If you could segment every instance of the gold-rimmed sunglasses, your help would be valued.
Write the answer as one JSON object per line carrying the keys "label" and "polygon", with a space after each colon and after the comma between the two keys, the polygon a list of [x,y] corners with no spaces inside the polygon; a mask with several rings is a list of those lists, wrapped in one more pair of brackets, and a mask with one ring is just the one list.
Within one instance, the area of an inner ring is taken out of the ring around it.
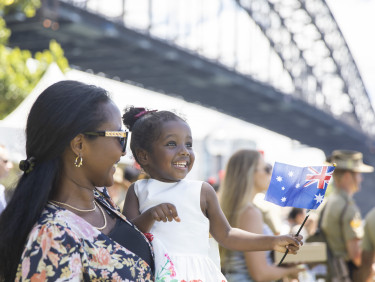
{"label": "gold-rimmed sunglasses", "polygon": [[126,150],[128,135],[128,131],[97,131],[93,132],[85,132],[82,134],[94,136],[109,137],[117,137],[122,147],[122,152],[125,152]]}

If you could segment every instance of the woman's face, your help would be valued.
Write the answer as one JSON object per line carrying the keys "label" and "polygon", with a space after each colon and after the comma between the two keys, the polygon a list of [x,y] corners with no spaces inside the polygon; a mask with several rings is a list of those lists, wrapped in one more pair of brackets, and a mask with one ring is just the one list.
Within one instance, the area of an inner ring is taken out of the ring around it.
{"label": "woman's face", "polygon": [[254,174],[254,187],[258,193],[259,192],[266,191],[268,188],[271,178],[271,174],[268,167],[263,158],[264,157],[260,157],[256,166]]}
{"label": "woman's face", "polygon": [[[126,154],[122,152],[122,148],[118,137],[105,137],[99,136],[94,139],[85,138],[85,149],[83,152],[83,164],[81,168],[85,175],[92,185],[98,187],[107,186],[112,186],[114,182],[113,177],[117,164],[120,160],[120,158]],[[97,131],[118,131],[122,130],[122,125],[121,114],[117,106],[110,102],[102,105],[102,110],[108,119],[95,130]]]}

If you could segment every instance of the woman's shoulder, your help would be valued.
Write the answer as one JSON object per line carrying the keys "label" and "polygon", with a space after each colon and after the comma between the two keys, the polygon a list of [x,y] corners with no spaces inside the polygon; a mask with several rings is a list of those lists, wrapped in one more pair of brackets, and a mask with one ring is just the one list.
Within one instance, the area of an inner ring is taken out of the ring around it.
{"label": "woman's shoulder", "polygon": [[256,222],[263,222],[263,219],[261,211],[254,205],[252,203],[248,203],[243,209],[241,213],[240,214],[240,221],[245,221],[245,222],[249,221]]}
{"label": "woman's shoulder", "polygon": [[261,234],[263,233],[263,226],[264,224],[262,216],[261,211],[253,205],[252,204],[248,204],[243,210],[240,215],[238,224],[239,224],[238,228],[251,232]]}
{"label": "woman's shoulder", "polygon": [[[57,251],[66,247],[73,248],[80,244],[80,236],[73,231],[70,226],[72,223],[65,219],[64,212],[57,207],[51,204],[48,204],[42,213],[39,219],[30,232],[27,240],[25,250],[26,248],[25,256],[29,256],[27,252],[37,252],[38,249],[42,249],[43,253],[48,252],[45,248],[53,248]],[[78,230],[79,226],[76,227]]]}

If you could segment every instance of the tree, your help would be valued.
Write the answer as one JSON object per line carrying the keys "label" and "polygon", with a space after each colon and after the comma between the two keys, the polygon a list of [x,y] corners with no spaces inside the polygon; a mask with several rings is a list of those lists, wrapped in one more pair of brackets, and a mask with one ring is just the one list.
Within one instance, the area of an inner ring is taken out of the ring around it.
{"label": "tree", "polygon": [[22,11],[26,16],[31,17],[35,15],[35,11],[40,5],[40,0],[1,0],[0,3],[0,119],[2,119],[15,109],[36,85],[47,69],[52,62],[56,62],[62,71],[68,70],[68,62],[61,47],[56,41],[52,40],[49,45],[49,49],[37,53],[33,56],[30,51],[17,48],[12,49],[7,46],[8,40],[11,33],[9,29],[6,28],[6,24],[3,16],[14,11]]}

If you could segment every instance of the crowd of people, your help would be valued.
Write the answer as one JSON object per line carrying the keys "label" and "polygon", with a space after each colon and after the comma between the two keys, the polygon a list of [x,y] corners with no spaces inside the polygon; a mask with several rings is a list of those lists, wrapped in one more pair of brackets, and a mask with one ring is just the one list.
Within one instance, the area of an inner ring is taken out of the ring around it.
{"label": "crowd of people", "polygon": [[[306,217],[306,209],[292,208],[284,218],[265,208],[259,197],[265,193],[271,180],[272,166],[266,162],[261,151],[250,149],[237,150],[230,158],[219,182],[191,180],[186,177],[194,165],[193,135],[188,122],[173,112],[129,106],[125,109],[118,109],[105,89],[75,81],[61,81],[50,86],[40,94],[29,112],[26,129],[26,158],[19,163],[20,177],[10,197],[5,198],[5,187],[0,184],[0,281],[71,281],[127,280],[132,281],[281,281],[298,281],[310,266],[304,261],[299,264],[278,265],[274,258],[274,252],[295,254],[306,239],[320,228],[324,235],[331,257],[327,262],[326,281],[335,281],[338,267],[341,281],[372,281],[375,250],[375,208],[368,213],[364,222],[353,196],[360,188],[363,173],[373,172],[373,167],[363,163],[363,156],[359,151],[335,150],[326,160],[337,165],[333,175],[332,191],[318,213],[309,218],[299,236],[295,235]],[[12,167],[6,148],[0,144],[0,181],[6,177]],[[119,165],[120,158],[126,154],[128,139],[135,164],[125,166]],[[275,222],[277,216],[288,230],[285,234]]]}

